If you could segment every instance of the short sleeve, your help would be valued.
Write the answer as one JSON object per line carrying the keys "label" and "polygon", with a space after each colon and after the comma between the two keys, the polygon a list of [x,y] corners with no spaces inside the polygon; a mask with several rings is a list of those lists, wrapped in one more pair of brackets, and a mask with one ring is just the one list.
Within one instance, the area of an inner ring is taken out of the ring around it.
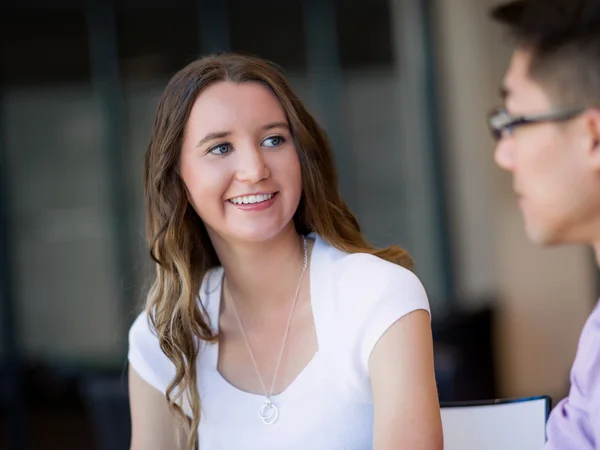
{"label": "short sleeve", "polygon": [[417,276],[407,269],[374,256],[365,254],[356,254],[348,257],[347,268],[340,282],[345,286],[343,296],[353,310],[348,312],[349,321],[355,335],[355,342],[362,368],[368,372],[368,362],[372,351],[379,340],[391,326],[404,316],[416,310],[424,310],[430,315],[429,301],[425,289]]}
{"label": "short sleeve", "polygon": [[547,442],[544,450],[558,449],[573,450],[596,449],[600,441],[600,304],[598,304],[586,322],[579,341],[577,353],[571,372],[571,386],[568,397],[559,402],[552,411],[547,423]]}
{"label": "short sleeve", "polygon": [[175,367],[161,349],[158,340],[155,330],[152,329],[146,312],[142,312],[136,319],[129,330],[129,342],[128,357],[129,363],[141,377],[145,381],[156,389],[165,394],[168,386],[173,379],[175,374]]}
{"label": "short sleeve", "polygon": [[391,326],[404,316],[416,310],[425,310],[430,314],[428,299],[420,280],[410,271],[396,273],[394,278],[390,279],[388,284],[379,297],[375,301],[372,309],[366,321],[362,338],[361,357],[363,365],[368,367],[368,360],[373,349],[379,340]]}

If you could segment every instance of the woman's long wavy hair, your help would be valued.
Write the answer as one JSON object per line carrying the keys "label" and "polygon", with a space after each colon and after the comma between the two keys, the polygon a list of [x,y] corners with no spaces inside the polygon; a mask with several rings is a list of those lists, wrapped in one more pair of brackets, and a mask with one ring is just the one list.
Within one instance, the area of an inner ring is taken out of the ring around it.
{"label": "woman's long wavy hair", "polygon": [[[344,251],[370,253],[408,268],[412,268],[412,261],[406,251],[398,247],[375,249],[366,242],[355,218],[341,197],[331,148],[324,132],[305,108],[277,67],[265,60],[234,54],[222,54],[205,57],[190,63],[171,79],[160,99],[151,138],[145,159],[144,186],[145,190],[147,238],[151,256],[155,262],[155,276],[147,298],[146,308],[151,325],[156,331],[161,349],[175,366],[176,374],[167,389],[166,396],[170,406],[187,429],[187,449],[192,450],[198,445],[197,432],[200,421],[200,404],[196,366],[200,341],[216,341],[199,298],[201,282],[209,269],[219,266],[220,262],[203,223],[188,201],[185,185],[177,170],[187,121],[197,97],[210,85],[225,81],[234,83],[257,82],[267,86],[277,98],[285,111],[300,161],[302,184],[302,196],[293,219],[297,231],[302,234],[315,232],[332,245]],[[191,417],[187,419],[182,407],[184,396],[191,410]]]}

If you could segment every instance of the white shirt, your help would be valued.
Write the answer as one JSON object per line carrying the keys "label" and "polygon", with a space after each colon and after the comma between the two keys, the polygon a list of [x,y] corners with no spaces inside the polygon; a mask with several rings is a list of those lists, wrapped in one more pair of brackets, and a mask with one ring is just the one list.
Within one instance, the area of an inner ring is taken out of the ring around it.
{"label": "white shirt", "polygon": [[[373,434],[373,407],[368,362],[371,351],[379,339],[389,327],[406,314],[419,309],[429,311],[428,297],[419,279],[410,271],[374,256],[362,253],[348,254],[333,247],[314,234],[315,241],[310,264],[310,294],[318,345],[316,355],[286,390],[271,398],[279,412],[279,419],[272,425],[265,425],[258,414],[266,396],[241,391],[226,381],[217,370],[218,344],[202,343],[197,363],[199,392],[202,406],[202,416],[199,431],[200,449],[217,450],[308,450],[363,450],[372,448]],[[131,327],[129,335],[129,362],[144,380],[164,394],[174,375],[174,366],[162,352],[155,334],[149,327],[146,313],[142,313]],[[218,330],[223,268],[216,268],[207,273],[202,283],[200,298],[208,313],[213,330]]]}

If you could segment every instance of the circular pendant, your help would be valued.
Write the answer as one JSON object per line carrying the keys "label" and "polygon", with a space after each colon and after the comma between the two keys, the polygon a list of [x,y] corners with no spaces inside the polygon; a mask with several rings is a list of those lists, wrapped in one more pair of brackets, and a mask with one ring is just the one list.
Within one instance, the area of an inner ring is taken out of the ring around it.
{"label": "circular pendant", "polygon": [[268,425],[274,424],[278,417],[278,410],[276,406],[268,399],[266,399],[260,410],[260,416],[263,422]]}

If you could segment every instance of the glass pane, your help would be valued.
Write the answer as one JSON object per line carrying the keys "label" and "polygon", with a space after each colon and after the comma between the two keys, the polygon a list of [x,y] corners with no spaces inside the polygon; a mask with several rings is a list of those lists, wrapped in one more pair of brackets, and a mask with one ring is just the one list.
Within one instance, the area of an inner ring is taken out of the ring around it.
{"label": "glass pane", "polygon": [[380,245],[400,244],[405,246],[410,244],[406,220],[406,197],[407,187],[399,169],[401,163],[398,125],[401,119],[397,105],[399,94],[399,86],[393,70],[355,70],[343,72],[343,100],[342,107],[345,133],[344,142],[348,149],[349,157],[353,158],[356,169],[356,212],[365,233],[371,241]]}
{"label": "glass pane", "polygon": [[79,4],[58,8],[39,5],[37,9],[13,8],[2,10],[0,28],[3,37],[2,66],[6,85],[3,122],[12,208],[10,212],[15,258],[14,274],[17,327],[25,361],[50,363],[71,362],[77,365],[113,363],[122,354],[120,347],[123,335],[120,299],[115,263],[112,216],[108,199],[108,176],[103,125],[89,80],[91,76],[87,21],[82,2],[70,2]]}
{"label": "glass pane", "polygon": [[337,30],[340,62],[343,69],[350,69],[355,68],[360,70],[368,67],[379,68],[383,67],[392,68],[393,61],[392,35],[389,4],[387,0],[356,1],[336,0],[336,26]]}
{"label": "glass pane", "polygon": [[87,32],[85,12],[83,9],[55,8],[43,8],[33,9],[16,6],[16,2],[10,7],[0,6],[0,55],[2,79],[7,85],[42,84],[77,82],[89,79],[90,75]]}
{"label": "glass pane", "polygon": [[303,9],[301,0],[277,1],[256,0],[251,2],[243,0],[232,0],[228,2],[229,8],[230,34],[231,50],[266,58],[280,65],[286,70],[294,73],[305,72],[307,64],[303,24]]}
{"label": "glass pane", "polygon": [[7,145],[12,182],[13,228],[15,232],[17,312],[26,357],[32,359],[74,360],[81,364],[87,361],[102,362],[108,361],[117,356],[121,322],[116,285],[110,211],[107,196],[107,170],[102,145],[101,122],[97,116],[91,87],[82,84],[47,87],[10,89],[7,96]]}
{"label": "glass pane", "polygon": [[116,12],[116,24],[120,74],[125,81],[152,81],[158,78],[166,78],[196,58],[199,54],[200,44],[198,1],[180,0],[152,4],[130,0],[119,2]]}
{"label": "glass pane", "polygon": [[[338,159],[353,171],[340,176],[352,176],[351,183],[355,184],[353,206],[368,239],[378,245],[398,244],[406,247],[410,246],[410,236],[406,219],[406,197],[407,187],[399,169],[402,163],[399,131],[401,118],[398,104],[401,88],[393,66],[393,54],[391,30],[390,9],[387,1],[376,0],[372,2],[360,1],[334,2],[336,35],[338,40],[340,67],[341,101],[340,110],[342,129],[339,139],[345,151],[338,151]],[[358,34],[358,28],[366,31]]]}
{"label": "glass pane", "polygon": [[136,284],[133,294],[135,307],[125,319],[128,325],[143,304],[151,276],[149,255],[146,248],[145,235],[143,183],[143,163],[159,96],[173,74],[198,57],[201,46],[201,36],[199,28],[199,2],[194,0],[176,0],[169,2],[143,2],[136,0],[125,0],[117,5],[116,20],[119,66],[122,83],[121,90],[123,96],[125,117],[127,180],[131,201],[130,209],[132,217],[130,236]]}
{"label": "glass pane", "polygon": [[128,177],[129,188],[132,193],[133,229],[131,237],[134,268],[138,282],[135,297],[139,309],[144,301],[152,274],[151,270],[152,264],[146,244],[145,233],[145,208],[143,189],[143,175],[144,159],[153,123],[158,100],[168,80],[166,78],[149,83],[129,83],[124,91],[128,128],[128,143],[127,147],[128,159]]}
{"label": "glass pane", "polygon": [[[436,217],[434,191],[430,181],[432,168],[429,164],[430,150],[424,113],[428,99],[425,90],[416,90],[412,81],[423,76],[422,67],[396,60],[405,50],[406,40],[423,51],[424,47],[421,17],[413,17],[410,28],[397,20],[399,15],[389,1],[378,0],[370,2],[356,0],[348,2],[335,1],[337,35],[339,42],[342,93],[341,98],[342,132],[340,139],[346,151],[338,153],[353,170],[354,183],[356,183],[354,208],[369,240],[379,245],[397,244],[406,248],[416,260],[416,271],[428,291],[433,308],[438,311],[442,308],[446,293],[443,283],[439,237],[441,232]],[[395,3],[405,5],[418,3],[408,0]],[[357,34],[357,28],[365,31]]]}

